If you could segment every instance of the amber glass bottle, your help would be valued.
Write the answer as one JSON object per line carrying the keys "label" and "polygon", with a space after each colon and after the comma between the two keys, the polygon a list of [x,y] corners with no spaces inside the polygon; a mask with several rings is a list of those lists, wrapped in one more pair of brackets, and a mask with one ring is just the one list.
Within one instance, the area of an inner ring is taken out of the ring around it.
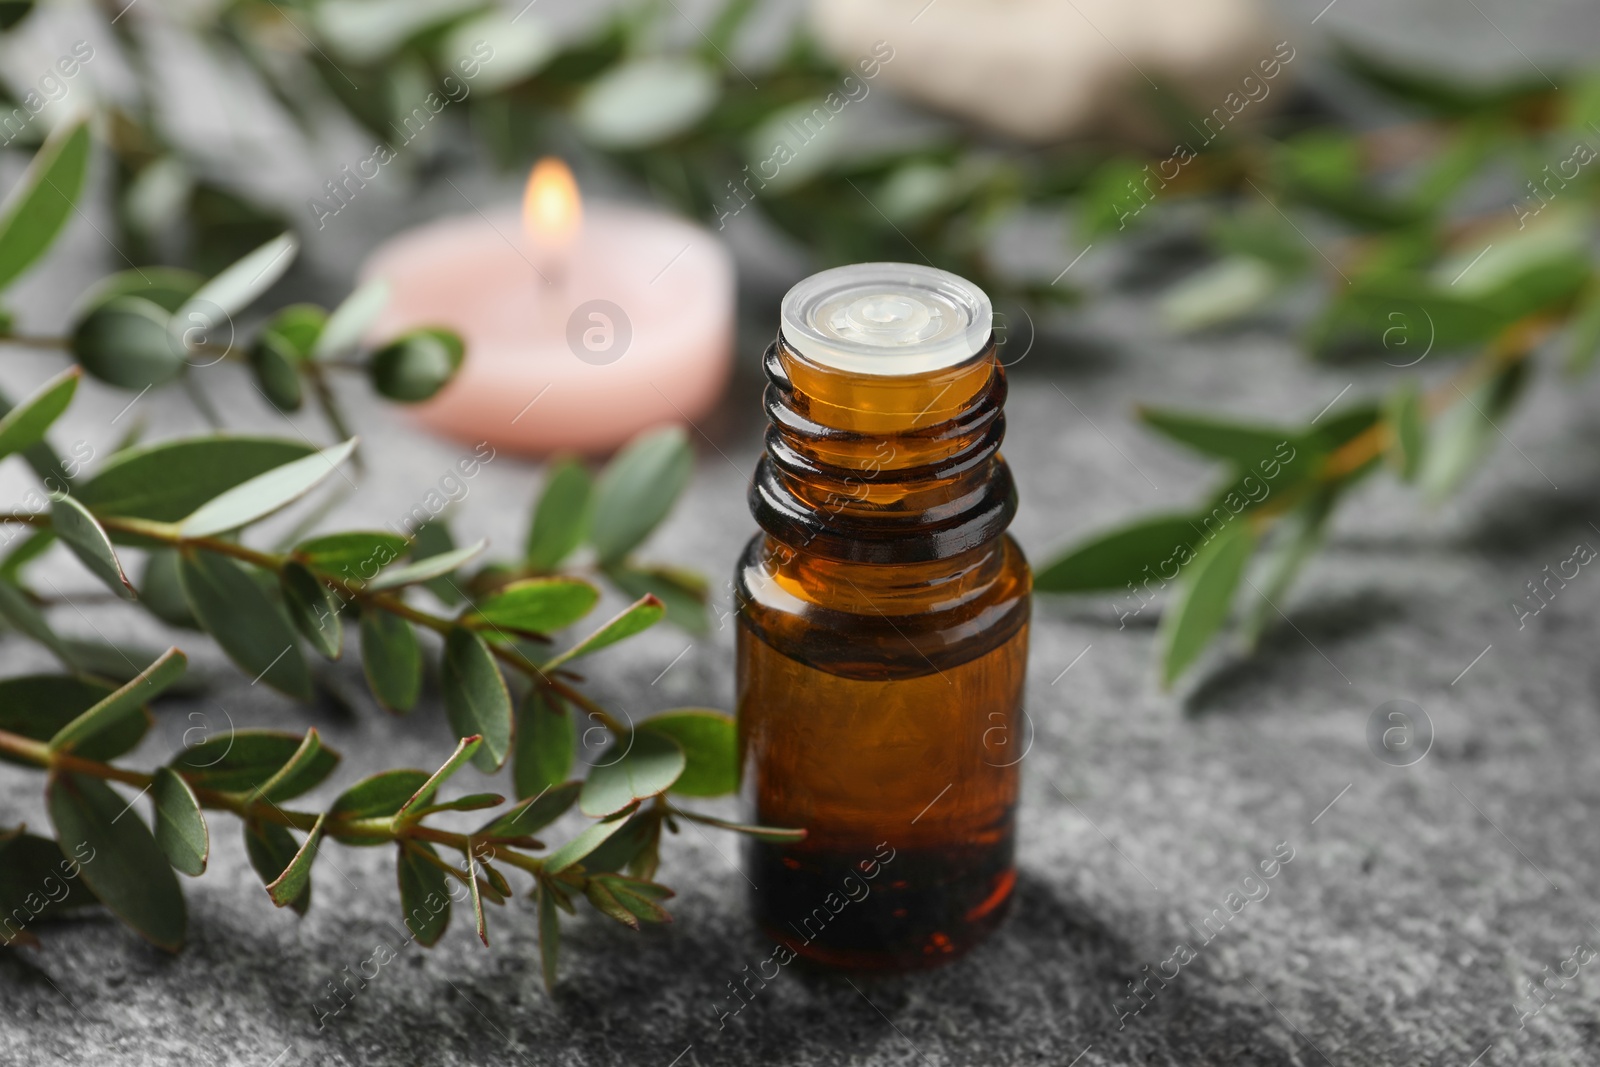
{"label": "amber glass bottle", "polygon": [[1004,531],[1016,509],[1015,487],[1000,453],[1006,381],[992,341],[990,303],[981,290],[953,274],[913,265],[878,263],[827,270],[800,283],[784,298],[780,335],[766,355],[768,434],[749,499],[761,530],[748,545],[737,571],[738,709],[744,793],[754,818],[764,824],[807,828],[808,838],[794,846],[752,842],[746,857],[758,920],[767,933],[806,959],[849,968],[896,969],[937,965],[975,944],[1002,920],[1014,885],[1014,824],[1023,731],[1021,723],[1031,576],[1022,552]]}

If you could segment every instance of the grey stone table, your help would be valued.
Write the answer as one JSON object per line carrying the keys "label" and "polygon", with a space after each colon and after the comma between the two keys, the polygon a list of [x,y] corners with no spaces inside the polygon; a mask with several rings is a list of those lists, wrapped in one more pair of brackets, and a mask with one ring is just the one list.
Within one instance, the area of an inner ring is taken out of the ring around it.
{"label": "grey stone table", "polygon": [[[1028,700],[1033,736],[1025,764],[1018,897],[1011,922],[963,962],[922,976],[849,980],[789,967],[732,1017],[728,986],[768,953],[746,918],[732,840],[688,831],[667,844],[661,878],[679,889],[673,925],[635,935],[589,912],[565,925],[562,981],[552,997],[540,985],[534,914],[524,899],[493,915],[490,951],[459,920],[436,950],[404,949],[337,1014],[318,1019],[331,984],[396,937],[397,895],[388,850],[324,849],[316,869],[316,905],[303,921],[265,901],[229,819],[216,818],[213,869],[189,884],[190,946],[175,958],[149,948],[105,916],[45,930],[46,949],[0,954],[0,1064],[166,1065],[759,1064],[1575,1064],[1600,1062],[1600,981],[1589,964],[1530,1017],[1529,983],[1600,939],[1600,723],[1594,650],[1600,638],[1600,580],[1585,572],[1522,629],[1508,601],[1581,542],[1600,545],[1600,396],[1546,378],[1503,431],[1509,439],[1463,497],[1432,512],[1385,482],[1361,490],[1254,658],[1223,650],[1172,695],[1155,686],[1149,613],[1123,626],[1105,603],[1042,600],[1036,605]],[[1294,419],[1382,386],[1382,375],[1307,364],[1278,322],[1189,342],[1160,334],[1140,293],[1117,290],[1015,368],[1007,449],[1024,501],[1013,531],[1035,560],[1090,529],[1197,497],[1207,469],[1135,428],[1127,414],[1134,399]],[[308,803],[377,768],[434,765],[448,740],[436,703],[398,720],[376,711],[348,662],[332,673],[359,708],[300,707],[247,684],[202,643],[188,641],[216,683],[203,699],[163,704],[156,729],[132,762],[153,763],[197,723],[320,729],[345,758],[338,776]],[[761,442],[754,357],[774,321],[759,292],[748,307],[740,374],[724,407],[698,427],[699,463],[689,495],[647,548],[651,556],[694,565],[721,582],[750,530],[743,489]],[[605,655],[593,674],[602,697],[637,712],[732,701],[732,634],[724,627],[700,643],[662,627]],[[369,524],[403,516],[465,449],[424,436],[351,390],[356,423],[372,444],[370,476],[331,522]],[[538,480],[537,468],[501,455],[474,479],[454,518],[458,531],[516,545]],[[1380,762],[1366,740],[1374,709],[1395,698],[1420,704],[1435,731],[1430,752],[1408,768]],[[57,435],[109,447],[125,396],[89,386]],[[154,642],[165,637],[134,613],[57,614],[63,630]],[[39,776],[0,768],[0,814],[44,826]],[[212,389],[233,421],[288,432],[223,370]],[[136,408],[162,436],[200,428],[181,397],[153,395]],[[41,381],[53,365],[7,358],[0,383],[14,392]],[[46,572],[69,593],[92,585],[70,559],[50,559]],[[1134,1015],[1129,983],[1182,966]],[[0,673],[42,666],[27,646],[0,643]],[[75,287],[35,281],[46,318]],[[1290,857],[1270,880],[1245,880],[1272,858]],[[14,500],[26,481],[7,467],[0,492]]]}

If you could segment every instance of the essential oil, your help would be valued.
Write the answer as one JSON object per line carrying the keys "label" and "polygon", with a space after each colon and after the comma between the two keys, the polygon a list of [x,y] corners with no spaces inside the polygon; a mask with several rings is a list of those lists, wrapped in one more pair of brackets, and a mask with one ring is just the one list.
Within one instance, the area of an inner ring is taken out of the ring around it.
{"label": "essential oil", "polygon": [[1021,551],[1005,531],[1016,509],[1016,490],[1000,452],[1006,380],[996,352],[990,301],[980,289],[954,274],[915,265],[873,262],[821,272],[796,285],[784,298],[779,336],[765,354],[767,437],[749,497],[760,531],[748,545],[737,569],[738,713],[744,795],[756,822],[808,830],[800,844],[749,843],[746,857],[756,916],[764,931],[806,959],[850,969],[901,969],[938,965],[977,943],[1003,919],[1013,890],[1015,810],[1024,737],[1022,714],[1031,575]]}

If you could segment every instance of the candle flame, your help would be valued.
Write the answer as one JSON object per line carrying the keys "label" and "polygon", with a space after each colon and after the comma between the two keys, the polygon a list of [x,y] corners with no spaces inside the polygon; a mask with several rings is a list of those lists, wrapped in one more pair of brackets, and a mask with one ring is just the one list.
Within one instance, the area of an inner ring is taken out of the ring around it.
{"label": "candle flame", "polygon": [[539,159],[533,168],[526,186],[523,204],[523,222],[526,233],[536,246],[561,251],[571,244],[581,224],[582,212],[580,195],[572,172],[561,159],[553,157]]}

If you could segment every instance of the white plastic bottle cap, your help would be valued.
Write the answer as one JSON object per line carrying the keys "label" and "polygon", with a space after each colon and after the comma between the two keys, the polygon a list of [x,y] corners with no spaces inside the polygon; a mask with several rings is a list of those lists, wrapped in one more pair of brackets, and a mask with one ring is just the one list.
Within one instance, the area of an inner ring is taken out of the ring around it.
{"label": "white plastic bottle cap", "polygon": [[949,272],[915,264],[881,262],[846,265],[817,273],[792,286],[781,303],[781,329],[784,340],[806,360],[848,373],[888,376],[924,374],[961,364],[983,349],[992,331],[992,305],[987,295],[973,283]]}

